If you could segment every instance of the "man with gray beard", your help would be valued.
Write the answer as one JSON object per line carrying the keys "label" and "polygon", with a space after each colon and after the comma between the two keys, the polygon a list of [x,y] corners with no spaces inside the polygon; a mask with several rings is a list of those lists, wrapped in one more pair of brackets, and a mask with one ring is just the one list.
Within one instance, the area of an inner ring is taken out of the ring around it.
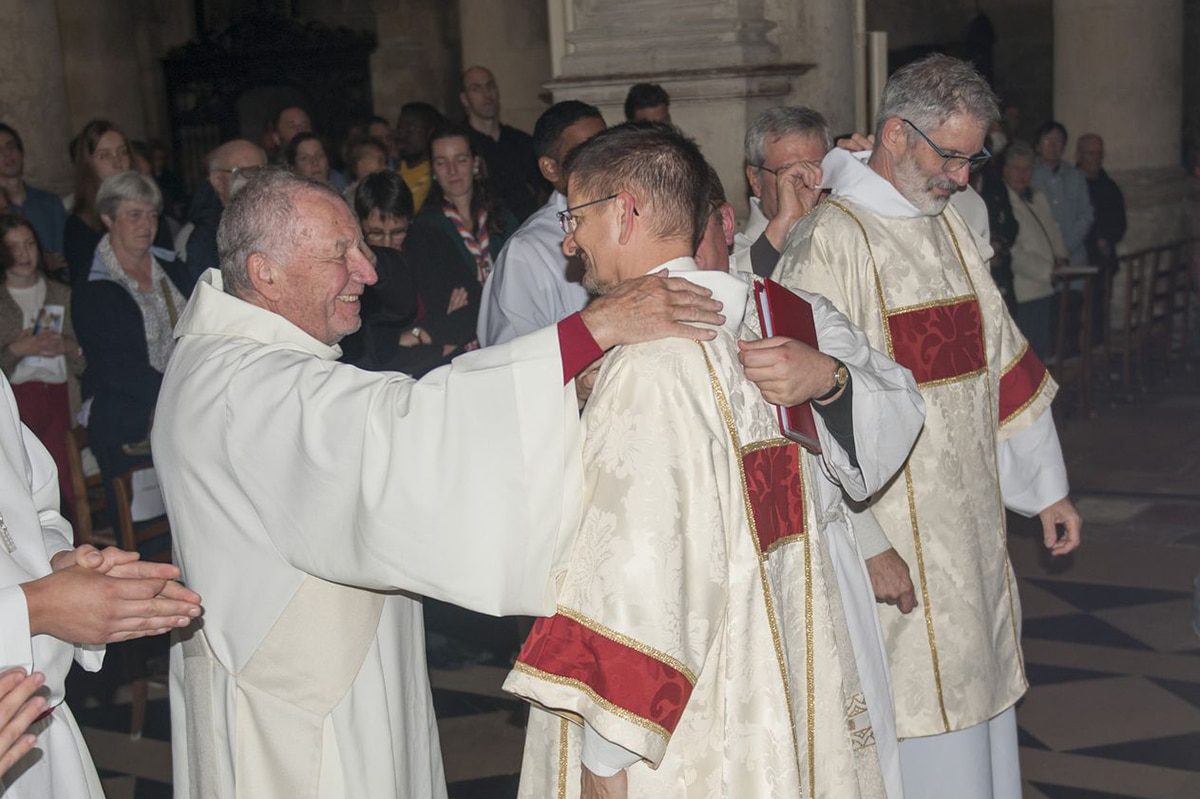
{"label": "man with gray beard", "polygon": [[[926,424],[899,477],[873,497],[862,523],[854,522],[876,595],[891,667],[905,794],[924,799],[1017,799],[1021,794],[1014,707],[1028,686],[1020,650],[1020,608],[1005,539],[1005,508],[1041,519],[1046,547],[1057,557],[1078,547],[1082,522],[1069,498],[1065,467],[1050,409],[1057,386],[1013,322],[964,219],[949,199],[967,184],[971,170],[988,160],[983,137],[998,115],[996,97],[970,64],[937,54],[896,71],[885,88],[876,121],[876,143],[870,154],[834,149],[822,161],[822,182],[833,194],[792,228],[774,278],[789,288],[822,294],[864,332],[872,345],[912,371],[927,409]],[[883,536],[862,535],[878,526]]]}

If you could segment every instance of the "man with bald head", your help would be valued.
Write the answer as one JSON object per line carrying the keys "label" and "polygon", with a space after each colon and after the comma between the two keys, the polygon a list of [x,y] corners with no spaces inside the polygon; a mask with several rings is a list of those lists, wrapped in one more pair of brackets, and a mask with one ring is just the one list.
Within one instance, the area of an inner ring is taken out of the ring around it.
{"label": "man with bald head", "polygon": [[217,241],[217,232],[225,206],[229,203],[233,177],[240,171],[248,168],[265,166],[267,162],[266,153],[261,147],[245,139],[235,139],[218,146],[208,155],[208,181],[196,191],[189,214],[189,221],[194,227],[187,240],[186,251],[186,262],[190,273],[198,278],[205,270],[218,266]]}
{"label": "man with bald head", "polygon": [[[1105,151],[1103,139],[1096,133],[1085,133],[1078,138],[1076,148],[1076,160],[1078,168],[1086,180],[1094,215],[1092,224],[1084,240],[1089,264],[1101,267],[1102,273],[1106,278],[1102,285],[1105,291],[1110,291],[1112,279],[1118,267],[1116,247],[1124,237],[1127,226],[1125,202],[1121,189],[1103,168]],[[1097,314],[1097,323],[1102,323],[1103,315]],[[1097,307],[1107,308],[1107,304],[1101,304]]]}
{"label": "man with bald head", "polygon": [[528,134],[500,122],[500,93],[491,70],[481,66],[472,66],[462,73],[462,88],[459,97],[466,116],[466,122],[473,132],[472,141],[477,153],[483,158],[490,178],[504,205],[519,221],[523,221],[538,208],[537,198],[544,184],[538,168],[532,137]]}

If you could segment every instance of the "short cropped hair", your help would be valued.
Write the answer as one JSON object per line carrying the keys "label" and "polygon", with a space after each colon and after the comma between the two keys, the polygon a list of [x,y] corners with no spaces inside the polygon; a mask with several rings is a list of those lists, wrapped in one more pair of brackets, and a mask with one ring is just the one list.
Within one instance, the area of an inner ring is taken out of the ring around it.
{"label": "short cropped hair", "polygon": [[1014,159],[1025,158],[1032,162],[1037,157],[1033,146],[1024,140],[1018,139],[1009,143],[1002,154],[1002,159],[1005,164]]}
{"label": "short cropped hair", "polygon": [[716,213],[723,206],[727,203],[727,197],[720,177],[711,163],[706,162],[706,177],[707,187],[706,198],[707,210],[709,214]]}
{"label": "short cropped hair", "polygon": [[603,121],[603,116],[597,107],[575,100],[567,100],[555,104],[542,113],[535,125],[533,132],[533,143],[536,156],[540,158],[544,156],[557,157],[559,139],[566,130],[580,120],[594,118]]}
{"label": "short cropped hair", "polygon": [[23,140],[15,129],[8,125],[0,121],[0,133],[6,133],[13,137],[18,150],[23,155],[24,153]]}
{"label": "short cropped hair", "polygon": [[401,107],[398,118],[408,115],[417,118],[431,130],[444,123],[444,118],[440,111],[428,102],[414,101],[405,104]]}
{"label": "short cropped hair", "polygon": [[662,106],[669,106],[670,100],[669,95],[661,85],[649,83],[637,83],[629,89],[624,105],[624,113],[627,121],[633,121],[637,111],[644,109]]}
{"label": "short cropped hair", "polygon": [[623,191],[630,191],[639,201],[651,231],[661,239],[687,239],[694,250],[703,234],[708,215],[708,165],[696,144],[672,126],[659,123],[624,123],[602,132],[574,150],[566,159],[564,167],[573,187],[581,188],[594,200]]}
{"label": "short cropped hair", "polygon": [[255,252],[268,254],[278,259],[287,255],[298,237],[295,198],[302,191],[312,192],[342,201],[341,195],[323,183],[296,175],[280,167],[265,167],[253,171],[246,183],[232,198],[222,215],[217,234],[218,254],[225,292],[237,296],[246,296],[252,289],[247,269],[248,258]]}
{"label": "short cropped hair", "polygon": [[365,221],[372,211],[377,211],[383,216],[411,219],[414,215],[414,201],[411,191],[399,175],[390,171],[383,171],[367,176],[360,181],[354,193],[354,209],[359,221]]}
{"label": "short cropped hair", "polygon": [[1037,129],[1034,141],[1040,143],[1042,137],[1051,132],[1056,131],[1061,134],[1065,143],[1069,139],[1067,131],[1064,125],[1055,120],[1051,120],[1044,123]]}
{"label": "short cropped hair", "polygon": [[933,54],[898,69],[890,78],[884,89],[875,121],[876,133],[881,133],[886,120],[896,117],[907,119],[923,130],[934,130],[942,126],[953,115],[964,114],[976,120],[985,130],[999,119],[998,98],[981,74],[968,62],[941,54]]}
{"label": "short cropped hair", "polygon": [[791,135],[811,136],[821,141],[826,151],[832,149],[833,141],[828,122],[821,113],[811,108],[799,106],[777,106],[762,112],[753,120],[744,137],[744,155],[746,164],[759,167],[764,163],[766,142]]}
{"label": "short cropped hair", "polygon": [[158,213],[162,210],[162,194],[154,180],[133,170],[113,174],[102,182],[96,195],[95,206],[98,214],[115,217],[121,204],[129,201],[146,203],[153,206]]}

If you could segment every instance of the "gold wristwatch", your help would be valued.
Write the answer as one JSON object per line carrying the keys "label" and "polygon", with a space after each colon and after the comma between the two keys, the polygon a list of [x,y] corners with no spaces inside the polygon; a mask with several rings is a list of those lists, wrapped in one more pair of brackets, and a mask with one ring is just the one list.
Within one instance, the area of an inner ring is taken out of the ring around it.
{"label": "gold wristwatch", "polygon": [[813,399],[817,402],[825,402],[830,400],[840,392],[847,384],[850,378],[850,374],[848,368],[839,360],[835,359],[834,382],[834,386],[822,396]]}

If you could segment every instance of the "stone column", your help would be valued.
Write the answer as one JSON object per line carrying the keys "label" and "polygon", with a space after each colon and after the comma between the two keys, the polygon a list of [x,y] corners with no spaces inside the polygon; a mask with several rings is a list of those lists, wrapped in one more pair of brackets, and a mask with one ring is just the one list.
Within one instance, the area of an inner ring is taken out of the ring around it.
{"label": "stone column", "polygon": [[376,113],[395,122],[402,104],[414,101],[427,102],[452,116],[458,113],[457,90],[459,66],[459,29],[454,13],[457,5],[439,0],[373,0],[378,45],[371,57],[373,104]]}
{"label": "stone column", "polygon": [[[746,127],[757,114],[773,105],[801,103],[828,107],[841,125],[852,126],[854,110],[853,34],[853,4],[837,0],[816,0],[802,4],[780,0],[630,0],[618,3],[595,0],[549,0],[554,34],[563,37],[553,45],[558,73],[548,85],[556,100],[579,99],[600,106],[610,124],[623,121],[623,102],[629,87],[636,82],[659,82],[671,96],[672,121],[697,140],[716,169],[740,218],[748,212],[741,145]],[[829,66],[815,67],[816,54],[829,57]]]}
{"label": "stone column", "polygon": [[1092,132],[1102,135],[1106,146],[1106,168],[1125,192],[1129,215],[1129,231],[1121,249],[1126,252],[1176,240],[1182,236],[1187,188],[1185,173],[1181,167],[1183,11],[1183,0],[1054,0],[1054,105],[1056,118],[1066,126],[1072,138],[1066,156],[1073,160],[1075,141],[1080,134]]}
{"label": "stone column", "polygon": [[4,90],[0,97],[0,119],[22,134],[25,152],[25,175],[31,184],[65,194],[72,190],[72,172],[68,158],[68,148],[71,132],[57,13],[53,3],[31,3],[24,0],[0,0],[0,18],[6,21],[0,28],[0,72],[4,77]]}

